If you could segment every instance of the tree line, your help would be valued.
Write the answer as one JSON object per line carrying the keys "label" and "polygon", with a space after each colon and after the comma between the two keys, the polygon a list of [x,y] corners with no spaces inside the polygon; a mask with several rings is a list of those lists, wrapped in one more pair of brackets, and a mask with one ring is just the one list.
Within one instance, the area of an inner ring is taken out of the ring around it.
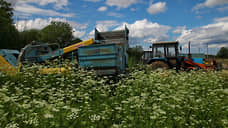
{"label": "tree line", "polygon": [[64,22],[52,21],[49,25],[44,28],[40,30],[36,29],[25,30],[21,32],[17,30],[15,25],[13,23],[13,8],[12,8],[10,3],[9,3],[4,0],[0,0],[0,49],[17,49],[19,50],[25,46],[33,41],[41,42],[46,43],[59,43],[61,47],[63,47],[71,44],[76,43],[81,41],[81,39],[73,37],[73,30],[69,23]]}

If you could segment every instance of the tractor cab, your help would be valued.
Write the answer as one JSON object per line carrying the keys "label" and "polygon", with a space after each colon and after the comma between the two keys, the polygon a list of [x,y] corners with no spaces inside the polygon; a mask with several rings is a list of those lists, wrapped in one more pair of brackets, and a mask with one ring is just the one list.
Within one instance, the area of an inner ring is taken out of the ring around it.
{"label": "tractor cab", "polygon": [[151,48],[152,48],[152,54],[150,58],[147,62],[147,64],[150,64],[150,66],[152,69],[163,68],[167,68],[165,69],[171,68],[175,68],[176,66],[176,69],[179,68],[178,47],[179,44],[178,41],[170,41],[168,42],[157,42],[153,44]]}

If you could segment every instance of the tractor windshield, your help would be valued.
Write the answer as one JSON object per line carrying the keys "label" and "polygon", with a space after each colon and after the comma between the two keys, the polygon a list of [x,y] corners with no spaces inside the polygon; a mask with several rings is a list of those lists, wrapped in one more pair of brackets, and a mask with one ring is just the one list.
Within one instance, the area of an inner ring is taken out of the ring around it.
{"label": "tractor windshield", "polygon": [[153,51],[153,57],[165,57],[164,47],[155,47]]}
{"label": "tractor windshield", "polygon": [[153,48],[153,57],[158,57],[156,58],[165,57],[175,57],[176,55],[177,54],[175,45],[154,45]]}
{"label": "tractor windshield", "polygon": [[175,57],[176,56],[175,53],[176,55],[175,48],[175,47],[167,47],[166,49],[167,57]]}

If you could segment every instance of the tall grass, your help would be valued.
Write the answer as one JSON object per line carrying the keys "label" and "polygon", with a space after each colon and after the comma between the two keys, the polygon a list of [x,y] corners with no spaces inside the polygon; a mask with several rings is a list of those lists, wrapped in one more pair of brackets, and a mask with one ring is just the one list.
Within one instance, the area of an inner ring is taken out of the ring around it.
{"label": "tall grass", "polygon": [[200,72],[202,71],[175,73],[174,71],[160,72],[152,72],[144,70],[140,71],[136,69],[126,76],[120,75],[121,80],[117,81],[110,80],[108,76],[98,77],[91,71],[90,72],[74,68],[65,75],[57,74],[42,75],[37,72],[38,67],[34,66],[23,70],[25,71],[13,77],[0,73],[0,127],[13,128],[30,128],[61,127],[97,128],[140,127],[146,128],[157,127],[219,127],[228,127],[228,86],[227,81],[220,72]]}

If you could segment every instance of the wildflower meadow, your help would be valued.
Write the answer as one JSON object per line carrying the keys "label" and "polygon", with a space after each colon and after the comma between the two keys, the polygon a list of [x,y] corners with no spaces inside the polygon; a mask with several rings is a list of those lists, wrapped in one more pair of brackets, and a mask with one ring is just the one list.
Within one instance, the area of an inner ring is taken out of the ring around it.
{"label": "wildflower meadow", "polygon": [[3,128],[110,128],[138,128],[185,127],[193,128],[206,127],[228,127],[228,77],[221,72],[207,71],[199,71],[183,72],[177,73],[171,70],[163,72],[151,71],[134,69],[129,74],[121,75],[115,77],[107,76],[98,76],[92,71],[86,71],[78,68],[74,68],[65,74],[48,74],[42,75],[32,68],[28,68],[14,76],[10,76],[0,73],[0,127]]}

